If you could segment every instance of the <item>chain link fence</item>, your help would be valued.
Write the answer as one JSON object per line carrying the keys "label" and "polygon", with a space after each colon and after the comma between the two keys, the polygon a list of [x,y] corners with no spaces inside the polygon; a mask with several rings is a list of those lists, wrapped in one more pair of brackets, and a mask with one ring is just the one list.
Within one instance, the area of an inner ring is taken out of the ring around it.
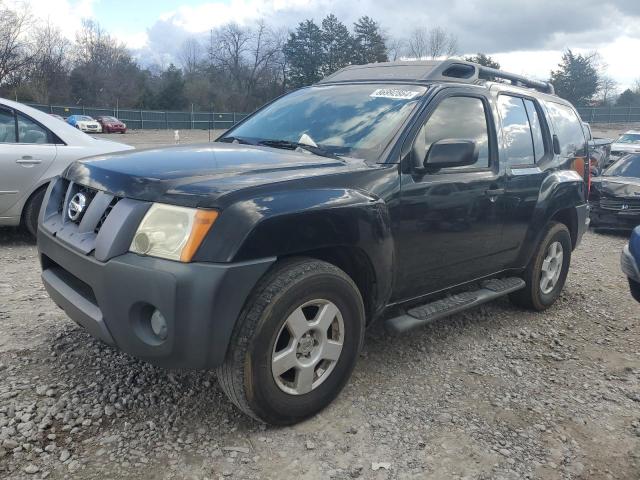
{"label": "chain link fence", "polygon": [[636,107],[579,107],[577,109],[583,121],[595,124],[633,124],[640,123],[640,106]]}
{"label": "chain link fence", "polygon": [[163,111],[158,111],[110,108],[97,108],[81,106],[70,107],[27,103],[27,105],[48,113],[59,115],[66,118],[71,115],[87,115],[92,117],[105,116],[114,116],[126,124],[128,129],[173,129],[177,130],[194,129],[209,130],[228,129],[247,116],[249,114],[234,112]]}

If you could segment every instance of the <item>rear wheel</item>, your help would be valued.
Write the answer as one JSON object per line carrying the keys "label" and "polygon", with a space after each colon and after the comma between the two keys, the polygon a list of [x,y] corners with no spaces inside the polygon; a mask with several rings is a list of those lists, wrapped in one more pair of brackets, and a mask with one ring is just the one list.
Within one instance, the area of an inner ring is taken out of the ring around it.
{"label": "rear wheel", "polygon": [[563,223],[553,222],[548,227],[547,231],[539,245],[524,274],[525,288],[510,294],[510,298],[515,304],[538,311],[546,309],[556,301],[564,286],[569,269],[572,246],[569,230]]}
{"label": "rear wheel", "polygon": [[36,238],[38,226],[38,218],[46,190],[46,187],[42,187],[34,193],[26,203],[23,215],[23,221],[24,225],[32,236]]}
{"label": "rear wheel", "polygon": [[220,385],[234,404],[250,416],[267,423],[282,425],[295,423],[314,414],[326,406],[338,395],[350,376],[362,345],[364,330],[364,309],[362,299],[356,285],[343,271],[328,263],[310,259],[289,260],[275,267],[256,287],[239,318],[232,337],[225,362],[217,371]]}

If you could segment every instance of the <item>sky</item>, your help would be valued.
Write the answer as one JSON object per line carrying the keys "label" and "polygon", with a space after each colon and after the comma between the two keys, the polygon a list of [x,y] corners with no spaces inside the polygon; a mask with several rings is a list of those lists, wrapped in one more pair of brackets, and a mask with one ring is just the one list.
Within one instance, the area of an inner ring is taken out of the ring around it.
{"label": "sky", "polygon": [[177,51],[184,40],[191,37],[203,38],[211,29],[232,21],[244,25],[251,25],[261,18],[274,27],[294,28],[299,22],[309,18],[319,21],[330,12],[349,25],[362,15],[368,15],[379,22],[387,35],[400,38],[415,28],[441,27],[458,37],[460,54],[486,53],[498,60],[503,70],[545,79],[560,60],[562,51],[568,48],[580,53],[597,51],[607,68],[607,73],[624,89],[640,78],[640,0],[284,0],[53,0],[27,0],[36,15],[58,25],[69,38],[73,38],[83,18],[92,18],[111,34],[131,48],[139,61],[166,63],[175,60]]}

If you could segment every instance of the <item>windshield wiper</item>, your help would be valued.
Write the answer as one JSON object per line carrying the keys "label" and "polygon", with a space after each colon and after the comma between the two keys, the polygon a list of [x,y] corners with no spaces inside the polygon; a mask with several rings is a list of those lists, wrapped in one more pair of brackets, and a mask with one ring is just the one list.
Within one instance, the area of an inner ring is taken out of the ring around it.
{"label": "windshield wiper", "polygon": [[296,148],[300,148],[310,152],[316,155],[334,159],[343,160],[337,155],[317,146],[313,146],[305,143],[294,142],[286,140],[273,140],[268,139],[264,140],[259,140],[257,144],[271,147],[295,150]]}

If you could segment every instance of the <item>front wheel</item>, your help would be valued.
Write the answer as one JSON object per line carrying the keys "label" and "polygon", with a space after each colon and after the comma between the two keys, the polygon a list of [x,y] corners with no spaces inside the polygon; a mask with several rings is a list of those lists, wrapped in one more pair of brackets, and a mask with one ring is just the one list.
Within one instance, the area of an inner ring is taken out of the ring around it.
{"label": "front wheel", "polygon": [[348,275],[332,264],[312,259],[293,259],[277,264],[255,288],[236,324],[225,362],[217,371],[220,385],[232,402],[247,414],[263,422],[279,425],[293,424],[314,414],[329,404],[339,393],[351,375],[363,342],[365,320],[363,302],[357,287]]}
{"label": "front wheel", "polygon": [[551,222],[542,240],[539,244],[534,255],[524,273],[526,287],[509,295],[512,302],[523,307],[539,311],[543,310],[551,306],[558,298],[564,286],[569,268],[572,249],[571,237],[568,229],[563,223]]}

